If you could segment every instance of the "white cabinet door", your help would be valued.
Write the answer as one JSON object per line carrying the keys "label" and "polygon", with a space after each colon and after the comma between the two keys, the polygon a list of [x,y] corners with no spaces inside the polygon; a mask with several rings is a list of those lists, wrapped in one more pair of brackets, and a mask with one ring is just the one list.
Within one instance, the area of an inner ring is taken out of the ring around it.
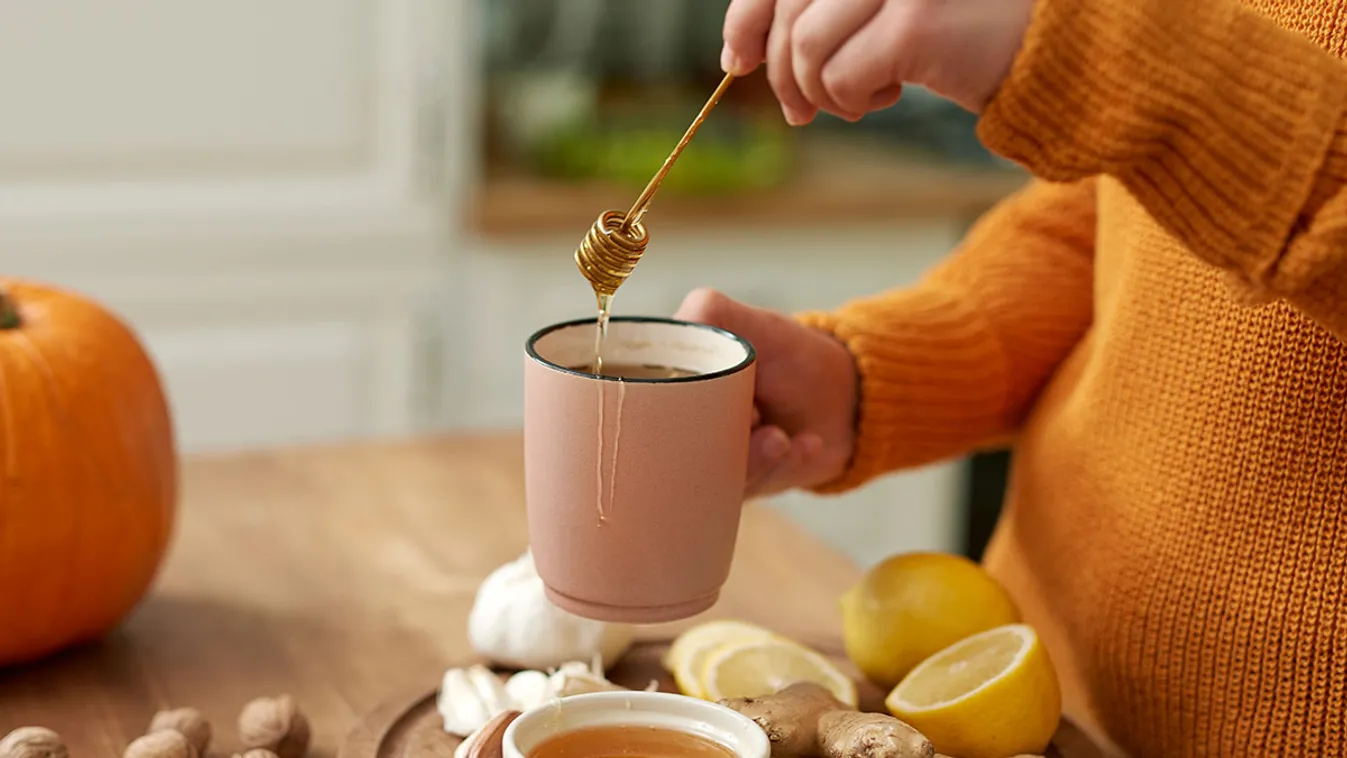
{"label": "white cabinet door", "polygon": [[462,130],[446,129],[443,113],[464,111],[473,93],[472,3],[467,0],[118,0],[49,0],[0,6],[0,273],[33,277],[80,289],[105,301],[141,331],[166,377],[185,450],[414,431],[423,416],[418,346],[439,324],[418,311],[443,275],[444,242],[454,220],[446,215],[471,172],[445,170],[444,161],[464,158]]}

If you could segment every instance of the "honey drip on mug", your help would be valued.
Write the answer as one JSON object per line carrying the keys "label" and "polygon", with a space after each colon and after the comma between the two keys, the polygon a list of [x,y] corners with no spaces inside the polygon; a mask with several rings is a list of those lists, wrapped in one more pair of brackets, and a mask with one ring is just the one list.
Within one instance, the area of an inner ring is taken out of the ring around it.
{"label": "honey drip on mug", "polygon": [[[606,524],[608,510],[605,506],[603,473],[605,458],[605,413],[607,386],[610,383],[601,379],[597,381],[599,396],[598,401],[596,475],[597,518],[600,526]],[[603,350],[607,335],[612,299],[612,294],[597,293],[598,315],[596,321],[594,356],[590,371],[597,377],[603,376]],[[612,485],[615,481],[617,444],[619,439],[614,435],[613,456],[610,479],[608,506],[612,501]],[[618,400],[618,422],[620,434],[620,409],[625,387],[619,380],[620,394]]]}
{"label": "honey drip on mug", "polygon": [[[622,413],[625,400],[626,382],[616,376],[614,381],[597,380],[599,396],[598,401],[596,475],[596,506],[598,523],[601,527],[607,523],[607,517],[615,499],[616,483],[622,428]],[[615,385],[617,393],[613,423],[611,454],[605,456],[606,440],[605,410],[609,385]],[[606,459],[610,459],[606,489],[605,493],[604,466]]]}
{"label": "honey drip on mug", "polygon": [[603,350],[607,334],[613,295],[609,294],[597,293],[598,311],[596,323],[596,329],[594,353],[594,358],[592,366],[592,373],[599,377],[603,372]]}

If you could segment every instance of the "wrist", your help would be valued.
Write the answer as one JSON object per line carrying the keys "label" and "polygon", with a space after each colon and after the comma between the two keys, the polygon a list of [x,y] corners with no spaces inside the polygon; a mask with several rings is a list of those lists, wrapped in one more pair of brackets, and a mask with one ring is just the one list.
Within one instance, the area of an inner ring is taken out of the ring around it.
{"label": "wrist", "polygon": [[820,362],[819,369],[822,374],[817,380],[817,386],[826,388],[832,407],[827,415],[830,420],[828,426],[820,431],[825,440],[827,481],[817,483],[816,488],[826,491],[830,484],[843,481],[854,467],[862,416],[862,371],[856,356],[843,338],[837,334],[835,317],[830,313],[810,311],[795,315],[797,321],[817,333],[822,343],[827,346],[826,353],[828,357]]}

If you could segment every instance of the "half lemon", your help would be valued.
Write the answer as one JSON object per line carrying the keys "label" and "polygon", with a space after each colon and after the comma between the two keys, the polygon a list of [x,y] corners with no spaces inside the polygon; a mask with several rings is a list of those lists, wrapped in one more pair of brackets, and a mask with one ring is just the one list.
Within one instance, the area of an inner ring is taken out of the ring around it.
{"label": "half lemon", "polygon": [[1009,624],[979,633],[949,646],[922,661],[888,694],[885,703],[891,714],[916,728],[930,739],[938,753],[966,758],[1003,758],[1023,754],[1043,754],[1055,732],[1061,715],[1061,694],[1056,672],[1035,630],[1024,624]]}

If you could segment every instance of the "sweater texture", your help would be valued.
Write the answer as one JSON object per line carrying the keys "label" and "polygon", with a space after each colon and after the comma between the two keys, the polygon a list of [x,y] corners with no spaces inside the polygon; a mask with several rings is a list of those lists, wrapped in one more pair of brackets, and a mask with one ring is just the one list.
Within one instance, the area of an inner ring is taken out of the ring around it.
{"label": "sweater texture", "polygon": [[862,378],[857,450],[847,473],[817,490],[842,492],[886,473],[1005,444],[1013,447],[1013,470],[1003,514],[984,560],[1042,636],[1062,678],[1068,715],[1132,756],[1347,756],[1347,190],[1347,3],[1315,0],[1040,0],[1013,70],[980,119],[979,134],[988,148],[1027,167],[1037,179],[980,220],[957,251],[915,285],[854,301],[833,312],[800,314],[803,321],[832,332],[852,350]]}

